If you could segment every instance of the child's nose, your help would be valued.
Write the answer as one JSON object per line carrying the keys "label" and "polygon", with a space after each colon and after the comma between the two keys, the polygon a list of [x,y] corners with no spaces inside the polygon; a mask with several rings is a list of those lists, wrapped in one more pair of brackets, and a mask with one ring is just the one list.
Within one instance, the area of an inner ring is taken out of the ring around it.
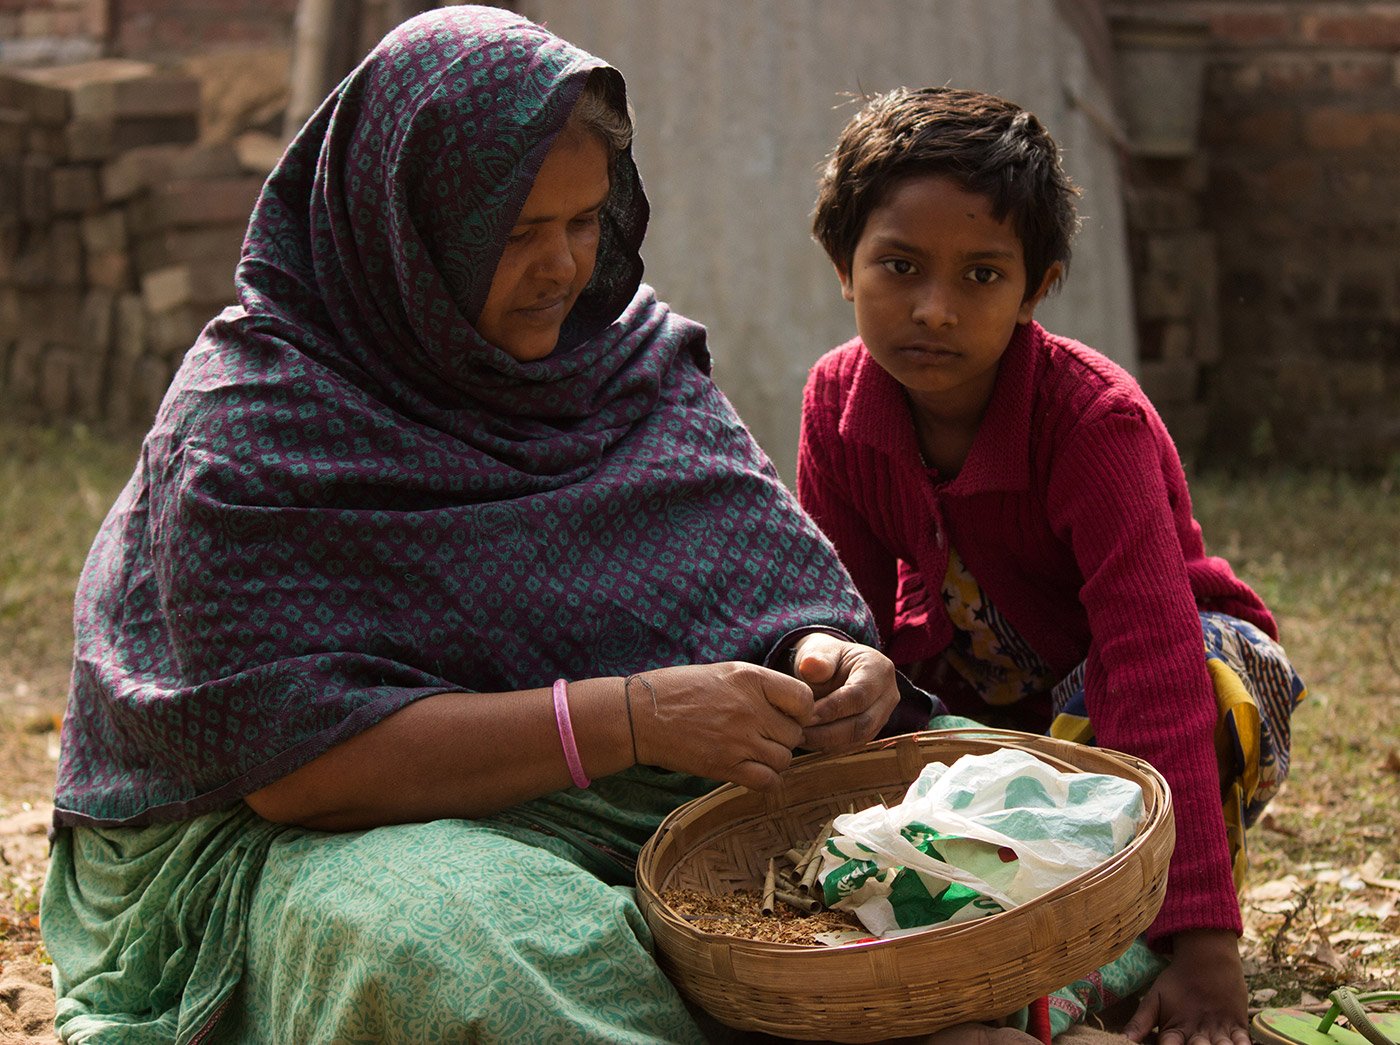
{"label": "child's nose", "polygon": [[912,317],[915,323],[932,328],[953,325],[956,321],[956,311],[952,294],[946,289],[940,286],[931,284],[922,287],[914,302]]}

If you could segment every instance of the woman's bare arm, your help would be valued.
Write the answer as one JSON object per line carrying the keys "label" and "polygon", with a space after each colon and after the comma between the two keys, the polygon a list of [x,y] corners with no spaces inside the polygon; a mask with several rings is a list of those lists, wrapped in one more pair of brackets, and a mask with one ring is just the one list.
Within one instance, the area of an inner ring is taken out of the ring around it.
{"label": "woman's bare arm", "polygon": [[[246,798],[249,805],[266,819],[328,830],[347,830],[448,817],[480,817],[568,786],[570,781],[549,688],[505,693],[444,693],[416,701]],[[650,689],[635,681],[625,692],[632,706],[638,762],[764,789],[789,762],[813,713],[812,688],[796,679],[752,664],[735,662],[659,669],[644,673]],[[573,729],[583,768],[590,777],[602,777],[635,764],[622,677],[572,681],[567,692]]]}

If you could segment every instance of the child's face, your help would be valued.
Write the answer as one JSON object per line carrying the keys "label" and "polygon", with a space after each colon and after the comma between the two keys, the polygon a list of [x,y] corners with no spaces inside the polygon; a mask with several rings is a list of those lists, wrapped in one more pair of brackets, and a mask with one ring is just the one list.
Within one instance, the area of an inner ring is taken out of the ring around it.
{"label": "child's face", "polygon": [[994,219],[988,198],[965,190],[948,177],[914,176],[897,184],[882,204],[871,212],[855,250],[849,272],[837,267],[845,298],[854,304],[857,330],[873,358],[909,391],[916,405],[949,416],[980,410],[990,397],[999,361],[1017,324],[1030,321],[1036,306],[1059,272],[1058,264],[1028,298],[1022,244],[1010,222]]}

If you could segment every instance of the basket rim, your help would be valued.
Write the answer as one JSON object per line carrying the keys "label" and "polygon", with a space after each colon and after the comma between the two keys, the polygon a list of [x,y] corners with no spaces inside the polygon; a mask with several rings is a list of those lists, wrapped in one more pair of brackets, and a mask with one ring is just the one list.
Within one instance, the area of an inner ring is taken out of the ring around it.
{"label": "basket rim", "polygon": [[[1120,851],[1051,890],[1001,912],[968,921],[932,925],[922,930],[888,938],[856,941],[835,945],[776,942],[705,931],[683,917],[663,899],[661,884],[650,881],[650,863],[687,811],[692,814],[751,789],[727,782],[677,808],[663,820],[639,854],[636,874],[639,905],[647,918],[654,916],[699,941],[709,941],[745,951],[778,952],[789,957],[805,954],[827,955],[885,946],[914,944],[984,928],[1050,903],[1082,888],[1088,880],[1108,876],[1137,857],[1139,850],[1153,841],[1149,836],[1163,820],[1172,822],[1173,806],[1169,783],[1151,764],[1135,756],[1105,747],[1088,749],[1142,775],[1157,785],[1160,800],[1150,809],[1131,840]],[[1058,751],[1084,746],[1031,733],[985,727],[961,727],[953,729],[920,731],[872,741],[858,748],[841,752],[816,752],[796,757],[783,775],[798,769],[808,770],[822,763],[849,760],[852,756],[882,752],[902,744],[914,744],[922,749],[947,740],[979,740],[1025,750],[1049,741]],[[1029,751],[1038,757],[1049,752]]]}
{"label": "basket rim", "polygon": [[[904,734],[840,752],[800,755],[783,775],[801,774],[766,793],[723,783],[668,814],[638,855],[635,897],[655,937],[657,962],[684,996],[727,1026],[806,1040],[861,1041],[928,1033],[952,1024],[1004,1015],[1119,955],[1156,915],[1163,900],[1175,831],[1170,790],[1157,770],[1133,755],[1032,734],[981,727]],[[1118,853],[1047,893],[995,915],[927,928],[907,935],[830,946],[761,940],[709,931],[682,917],[660,897],[659,882],[697,882],[717,892],[751,888],[760,859],[794,829],[804,831],[857,795],[903,794],[923,764],[992,750],[1011,746],[1073,772],[1113,772],[1144,787],[1145,815],[1134,838]],[[829,775],[812,770],[837,759],[862,759]]]}

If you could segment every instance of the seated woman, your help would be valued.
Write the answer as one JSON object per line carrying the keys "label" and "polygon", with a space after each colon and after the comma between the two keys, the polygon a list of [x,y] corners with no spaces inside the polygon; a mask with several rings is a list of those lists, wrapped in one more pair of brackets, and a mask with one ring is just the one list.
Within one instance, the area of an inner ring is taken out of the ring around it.
{"label": "seated woman", "polygon": [[237,277],[240,304],[212,320],[186,358],[146,439],[136,471],[97,536],[77,592],[76,655],[57,784],[54,851],[41,911],[64,1040],[318,1042],[331,1041],[688,1042],[702,1039],[695,1018],[650,957],[650,936],[631,893],[635,855],[666,813],[721,781],[768,788],[798,748],[833,749],[927,720],[930,708],[905,701],[853,584],[711,380],[703,328],[671,312],[639,278],[647,206],[633,162],[623,81],[614,70],[538,27],[498,8],[452,7],[417,17],[390,34],[334,92],[289,147],[254,209]]}

